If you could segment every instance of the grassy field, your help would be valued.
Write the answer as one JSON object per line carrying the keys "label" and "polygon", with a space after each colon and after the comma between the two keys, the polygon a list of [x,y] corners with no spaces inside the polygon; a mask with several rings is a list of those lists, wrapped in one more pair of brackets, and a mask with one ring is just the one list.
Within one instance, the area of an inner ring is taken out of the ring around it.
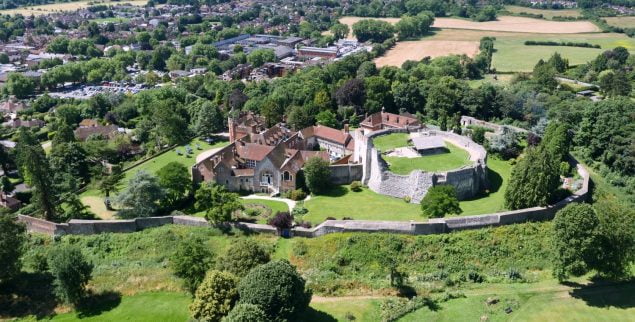
{"label": "grassy field", "polygon": [[400,147],[404,147],[408,146],[409,134],[405,133],[392,133],[387,135],[383,135],[373,138],[373,143],[376,148],[381,151],[386,151],[394,149]]}
{"label": "grassy field", "polygon": [[[624,35],[607,33],[605,34],[552,35],[548,36],[533,35],[522,35],[520,34],[498,37],[494,45],[496,50],[493,56],[492,66],[499,72],[520,71],[531,71],[539,59],[547,60],[553,53],[558,52],[565,58],[569,60],[570,65],[575,65],[585,63],[593,59],[604,51],[620,46],[624,47],[630,51],[635,51],[635,40]],[[600,45],[602,49],[558,46],[527,46],[523,44],[527,40],[551,41],[564,42],[586,42]]]}
{"label": "grassy field", "polygon": [[635,28],[635,16],[624,16],[620,17],[607,17],[601,18],[606,20],[609,25],[625,28]]}
{"label": "grassy field", "polygon": [[21,14],[25,16],[35,15],[35,16],[64,11],[72,11],[94,5],[103,4],[119,4],[128,3],[135,6],[143,6],[147,4],[146,0],[115,1],[99,1],[83,0],[81,1],[67,2],[46,4],[37,6],[29,6],[20,8],[12,9],[0,10],[0,14],[7,14],[11,15],[16,14]]}
{"label": "grassy field", "polygon": [[[492,74],[486,74],[482,79],[470,80],[468,81],[468,85],[472,88],[477,88],[483,84],[488,83],[496,85],[504,86],[509,85],[512,79],[513,75],[507,74],[496,75]],[[496,77],[496,79],[493,78]]]}
{"label": "grassy field", "polygon": [[471,164],[468,152],[450,143],[446,142],[449,153],[443,153],[413,158],[384,156],[385,161],[389,164],[390,171],[391,171],[397,174],[406,175],[415,170],[420,170],[432,172],[437,172],[450,170],[459,168],[463,166]]}
{"label": "grassy field", "polygon": [[513,6],[509,5],[505,6],[505,10],[517,14],[523,12],[527,13],[536,14],[542,14],[545,19],[551,19],[555,16],[577,17],[581,16],[580,10],[576,9],[566,9],[558,10],[538,9],[519,6]]}
{"label": "grassy field", "polygon": [[[185,145],[177,147],[150,160],[136,167],[130,169],[125,172],[125,176],[122,181],[121,190],[125,189],[129,180],[139,171],[142,170],[154,174],[160,169],[167,164],[174,161],[178,162],[184,165],[189,169],[196,163],[196,157],[203,152],[212,149],[221,147],[227,144],[227,141],[220,141],[210,144],[200,140],[196,139],[186,144],[191,147],[193,152],[190,156],[185,155]],[[80,195],[82,202],[89,207],[91,211],[101,218],[106,219],[111,219],[115,214],[115,212],[106,210],[103,200],[103,196],[95,187],[91,187]],[[178,155],[175,150],[179,150],[183,155]],[[200,149],[195,148],[197,143],[200,147]]]}
{"label": "grassy field", "polygon": [[344,217],[351,217],[358,220],[384,220],[407,221],[412,220],[419,221],[424,220],[419,205],[407,203],[400,199],[378,194],[366,188],[359,192],[354,192],[349,189],[349,186],[336,186],[327,195],[314,196],[303,204],[310,212],[301,218],[314,224],[318,224],[324,221],[328,217],[333,217],[340,220]]}
{"label": "grassy field", "polygon": [[189,296],[183,293],[165,292],[152,292],[139,294],[132,296],[125,296],[117,300],[101,302],[99,306],[92,308],[92,312],[73,312],[54,316],[51,321],[139,321],[155,322],[153,321],[187,321],[189,317],[188,306],[191,300]]}
{"label": "grassy field", "polygon": [[503,206],[504,204],[504,193],[508,183],[511,173],[512,166],[510,162],[490,157],[487,161],[488,171],[488,176],[490,183],[490,190],[482,195],[470,200],[461,201],[460,206],[463,211],[462,215],[472,215],[492,213],[505,210]]}

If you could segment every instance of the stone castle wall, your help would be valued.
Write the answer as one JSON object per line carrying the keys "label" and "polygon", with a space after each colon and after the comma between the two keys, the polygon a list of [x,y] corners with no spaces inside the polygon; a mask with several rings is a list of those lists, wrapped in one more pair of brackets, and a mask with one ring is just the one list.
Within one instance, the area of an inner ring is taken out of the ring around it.
{"label": "stone castle wall", "polygon": [[381,156],[380,152],[374,146],[372,138],[392,133],[409,133],[418,129],[386,129],[372,132],[364,135],[360,129],[355,134],[356,144],[353,159],[364,165],[362,183],[366,185],[372,190],[381,194],[399,198],[409,197],[411,203],[419,203],[431,187],[441,184],[448,184],[454,186],[460,200],[472,198],[487,187],[488,183],[486,163],[487,153],[484,148],[468,138],[453,133],[433,130],[422,131],[422,135],[441,136],[445,140],[468,151],[473,164],[452,171],[433,173],[416,170],[407,175],[398,175],[390,172],[388,166]]}

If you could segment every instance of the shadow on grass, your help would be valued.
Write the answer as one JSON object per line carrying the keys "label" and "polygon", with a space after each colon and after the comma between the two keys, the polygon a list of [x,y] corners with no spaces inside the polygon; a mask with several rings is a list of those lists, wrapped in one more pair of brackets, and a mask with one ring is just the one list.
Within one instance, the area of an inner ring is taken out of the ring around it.
{"label": "shadow on grass", "polygon": [[121,302],[121,293],[112,291],[105,291],[100,293],[87,295],[81,302],[76,309],[77,309],[77,315],[80,319],[83,318],[100,315],[104,312],[110,311],[118,306]]}
{"label": "shadow on grass", "polygon": [[12,282],[0,286],[0,317],[12,317],[17,318],[32,315],[40,319],[54,314],[54,309],[58,304],[53,293],[52,283],[53,279],[51,275],[47,273],[29,273],[23,272],[15,277]]}
{"label": "shadow on grass", "polygon": [[301,320],[308,322],[335,322],[338,320],[329,314],[325,312],[319,311],[311,307],[309,307],[304,313],[303,319]]}
{"label": "shadow on grass", "polygon": [[341,197],[349,193],[350,192],[348,188],[344,186],[338,185],[334,186],[327,191],[319,195],[322,195],[320,196],[335,197]]}
{"label": "shadow on grass", "polygon": [[577,287],[569,293],[574,298],[582,300],[588,305],[593,307],[606,308],[613,307],[622,309],[635,308],[635,285],[635,281],[620,283],[613,283],[601,280],[597,280],[587,285],[582,285],[575,283],[568,283],[570,286]]}
{"label": "shadow on grass", "polygon": [[491,194],[498,192],[501,188],[503,183],[503,179],[500,174],[488,168],[488,177],[489,185],[487,191],[483,191],[478,194],[475,197],[463,200],[461,201],[471,201],[476,200],[487,197]]}

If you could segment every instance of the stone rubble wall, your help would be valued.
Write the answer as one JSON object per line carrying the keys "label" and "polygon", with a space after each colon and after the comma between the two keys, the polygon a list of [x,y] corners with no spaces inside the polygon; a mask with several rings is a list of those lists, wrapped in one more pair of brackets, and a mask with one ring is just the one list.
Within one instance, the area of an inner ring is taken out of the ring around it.
{"label": "stone rubble wall", "polygon": [[349,184],[353,181],[358,181],[362,180],[363,172],[363,166],[360,164],[344,164],[342,165],[333,165],[329,166],[330,172],[330,182],[337,185]]}

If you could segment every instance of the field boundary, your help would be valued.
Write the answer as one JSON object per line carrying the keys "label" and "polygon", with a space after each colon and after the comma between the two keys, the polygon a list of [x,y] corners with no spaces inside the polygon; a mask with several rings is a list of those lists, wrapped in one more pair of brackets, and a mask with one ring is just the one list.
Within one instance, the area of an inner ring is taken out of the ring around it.
{"label": "field boundary", "polygon": [[[238,222],[233,224],[234,228],[254,232],[281,235],[287,237],[317,237],[332,233],[355,232],[378,232],[417,235],[441,234],[459,230],[476,229],[521,223],[525,222],[551,220],[557,211],[563,208],[570,203],[584,202],[588,198],[590,177],[588,170],[572,158],[578,173],[583,179],[582,187],[572,195],[557,203],[546,207],[536,207],[490,214],[450,218],[430,219],[426,222],[367,221],[359,220],[328,220],[313,228],[306,228],[298,227],[287,230],[281,231],[269,225]],[[172,224],[189,226],[212,227],[204,218],[189,216],[173,216],[138,218],[126,220],[71,220],[67,223],[58,224],[38,218],[18,214],[18,221],[25,223],[29,232],[41,233],[54,236],[67,235],[87,235],[103,233],[129,233],[138,231],[148,228]]]}

